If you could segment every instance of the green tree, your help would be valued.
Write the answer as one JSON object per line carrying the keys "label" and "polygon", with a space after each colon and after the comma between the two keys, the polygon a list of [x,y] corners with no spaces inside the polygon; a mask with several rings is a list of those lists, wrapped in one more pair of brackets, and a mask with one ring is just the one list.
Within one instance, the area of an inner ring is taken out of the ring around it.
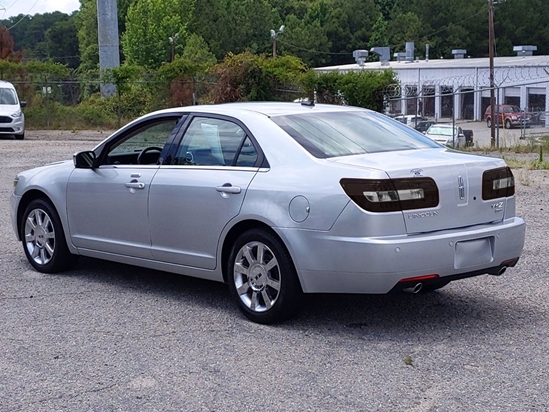
{"label": "green tree", "polygon": [[217,60],[214,54],[210,50],[208,45],[204,39],[199,35],[194,33],[189,36],[181,58],[182,59],[194,64],[206,67],[210,67],[216,64]]}
{"label": "green tree", "polygon": [[298,56],[301,59],[308,65],[313,66],[317,66],[325,64],[330,61],[330,51],[331,43],[323,27],[319,18],[310,17],[300,20],[296,15],[291,15],[286,19],[284,32],[280,37],[278,43],[281,53],[286,53]]}
{"label": "green tree", "polygon": [[96,0],[80,0],[81,7],[75,18],[75,23],[78,28],[77,33],[80,55],[80,73],[93,72],[98,73],[99,69],[99,56],[98,39],[97,16],[97,4]]}
{"label": "green tree", "polygon": [[48,58],[53,61],[65,64],[70,68],[77,68],[80,64],[77,33],[74,18],[71,16],[66,19],[57,21],[45,32],[45,41]]}
{"label": "green tree", "polygon": [[249,52],[245,52],[238,55],[228,54],[222,63],[217,64],[212,70],[211,75],[215,80],[215,84],[210,92],[210,102],[219,103],[241,101],[258,101],[281,100],[287,99],[286,95],[278,90],[279,86],[287,83],[291,78],[294,82],[299,81],[305,70],[305,64],[295,57],[285,56],[275,60],[262,56],[255,55]]}
{"label": "green tree", "polygon": [[372,29],[372,33],[368,43],[368,48],[370,49],[373,47],[382,47],[389,46],[388,29],[388,24],[384,17],[380,14],[374,25]]}
{"label": "green tree", "polygon": [[122,117],[123,96],[129,93],[131,89],[132,83],[141,77],[143,71],[141,67],[129,64],[125,64],[117,68],[107,68],[102,74],[102,81],[106,83],[110,83],[114,85],[116,89],[117,109],[117,115],[118,127],[120,126]]}
{"label": "green tree", "polygon": [[190,27],[190,31],[199,35],[207,42],[211,50],[220,61],[229,52],[237,54],[247,50],[255,53],[269,52],[270,42],[269,30],[280,26],[280,22],[276,17],[276,13],[266,0],[219,0],[215,1],[207,0],[196,0],[195,12]]}
{"label": "green tree", "polygon": [[513,0],[495,5],[494,20],[498,55],[514,55],[513,46],[524,45],[536,45],[538,49],[536,54],[549,55],[549,25],[547,25],[547,17],[549,14],[549,2],[542,0]]}
{"label": "green tree", "polygon": [[45,99],[45,112],[48,128],[50,125],[50,96],[57,93],[56,88],[52,87],[55,83],[55,81],[61,80],[69,76],[70,72],[66,65],[61,64],[49,61],[45,62],[35,60],[27,62],[24,66],[27,73],[30,78],[42,85],[42,90],[44,91]]}
{"label": "green tree", "polygon": [[138,0],[129,7],[126,22],[126,31],[122,37],[123,52],[128,62],[132,64],[155,69],[161,66],[163,62],[171,60],[172,45],[169,38],[177,36],[178,40],[173,46],[174,53],[182,52],[187,34],[187,27],[194,8],[194,2],[182,0]]}
{"label": "green tree", "polygon": [[333,0],[325,25],[326,33],[332,44],[331,51],[333,54],[331,60],[331,64],[341,64],[353,62],[352,52],[357,49],[364,49],[368,43],[372,35],[373,28],[380,15],[379,8],[373,0]]}
{"label": "green tree", "polygon": [[216,64],[217,60],[202,37],[196,34],[192,34],[187,41],[185,48],[181,56],[177,56],[173,62],[163,64],[156,72],[155,77],[156,90],[153,95],[155,96],[157,105],[178,106],[196,104],[201,95],[206,93],[199,87],[207,82],[205,80],[206,72]]}
{"label": "green tree", "polygon": [[[390,23],[388,32],[390,33],[389,41],[392,49],[396,52],[404,52],[406,42],[414,41],[414,43],[419,43],[418,39],[422,38],[423,32],[423,26],[419,17],[414,12],[404,12],[396,15],[394,19]],[[415,44],[417,49],[422,46],[419,44]],[[436,46],[436,44],[431,44],[431,46]]]}
{"label": "green tree", "polygon": [[381,112],[384,110],[383,92],[389,86],[397,82],[395,74],[391,69],[379,71],[369,71],[351,72],[343,74],[335,71],[324,73],[311,72],[306,76],[303,77],[303,83],[310,96],[311,96],[315,90],[318,101],[322,103],[341,104],[347,104],[367,108]]}

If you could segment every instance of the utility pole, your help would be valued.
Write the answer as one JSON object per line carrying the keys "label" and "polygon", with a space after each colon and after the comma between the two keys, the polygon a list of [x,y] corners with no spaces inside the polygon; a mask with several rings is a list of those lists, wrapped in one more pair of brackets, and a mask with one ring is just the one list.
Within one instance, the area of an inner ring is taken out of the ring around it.
{"label": "utility pole", "polygon": [[[120,67],[119,48],[118,17],[117,12],[117,4],[116,0],[97,0],[98,39],[99,49],[100,72],[103,73],[105,69],[114,68]],[[109,97],[115,93],[115,86],[112,84],[107,84],[101,83],[101,93],[103,97]]]}
{"label": "utility pole", "polygon": [[271,29],[270,32],[273,43],[272,54],[273,59],[276,59],[277,55],[276,44],[278,37],[278,35],[283,33],[285,28],[285,26],[283,25],[279,28],[278,32],[275,32],[275,30]]}
{"label": "utility pole", "polygon": [[171,62],[173,62],[175,57],[175,48],[179,37],[179,33],[177,33],[173,36],[169,36],[169,41],[171,45]]}
{"label": "utility pole", "polygon": [[490,97],[490,108],[491,130],[491,147],[494,148],[496,140],[495,135],[495,114],[496,112],[494,102],[495,104],[494,65],[494,19],[493,0],[488,0],[489,16],[489,61],[490,69],[489,67]]}

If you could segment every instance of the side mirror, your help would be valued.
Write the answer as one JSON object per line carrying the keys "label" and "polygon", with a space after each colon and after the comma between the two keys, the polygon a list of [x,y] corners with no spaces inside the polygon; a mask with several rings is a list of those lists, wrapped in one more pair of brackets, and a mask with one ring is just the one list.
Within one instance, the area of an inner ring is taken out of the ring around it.
{"label": "side mirror", "polygon": [[20,107],[22,108],[26,107],[27,103],[26,101],[20,101]]}
{"label": "side mirror", "polygon": [[94,168],[96,159],[95,153],[92,151],[85,151],[77,153],[73,156],[73,160],[75,168],[90,169]]}

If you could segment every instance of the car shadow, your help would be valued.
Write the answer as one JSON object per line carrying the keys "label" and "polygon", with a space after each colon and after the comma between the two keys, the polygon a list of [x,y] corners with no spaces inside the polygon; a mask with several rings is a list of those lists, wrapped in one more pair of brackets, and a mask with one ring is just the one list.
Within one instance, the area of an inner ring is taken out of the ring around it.
{"label": "car shadow", "polygon": [[512,329],[518,324],[537,323],[545,316],[517,299],[506,299],[500,296],[496,288],[485,287],[481,289],[467,286],[468,280],[455,282],[438,291],[422,294],[355,295],[321,294],[305,295],[303,307],[298,316],[281,324],[269,326],[252,324],[238,311],[225,284],[143,268],[88,258],[81,258],[75,269],[62,275],[141,294],[155,294],[167,300],[179,301],[186,306],[195,305],[200,308],[196,313],[201,314],[210,310],[225,311],[222,317],[230,319],[229,323],[267,330],[285,329],[317,334],[355,337],[363,339],[409,340],[413,335],[420,339],[427,334],[431,338],[447,339],[450,334],[466,336],[472,333],[479,335],[498,333],[502,328]]}

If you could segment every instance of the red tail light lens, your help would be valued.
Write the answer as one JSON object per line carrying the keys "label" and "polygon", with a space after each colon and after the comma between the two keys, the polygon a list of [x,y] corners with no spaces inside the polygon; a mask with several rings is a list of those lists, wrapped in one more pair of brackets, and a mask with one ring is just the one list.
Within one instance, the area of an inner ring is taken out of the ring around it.
{"label": "red tail light lens", "polygon": [[511,169],[508,167],[504,167],[486,171],[483,173],[482,188],[482,196],[483,200],[488,200],[505,197],[513,196],[515,192],[514,178]]}
{"label": "red tail light lens", "polygon": [[360,207],[368,211],[375,212],[389,212],[436,207],[439,203],[439,195],[438,188],[433,179],[425,177],[419,177],[408,179],[391,179],[381,180],[359,179],[341,179],[340,183],[346,194]]}

